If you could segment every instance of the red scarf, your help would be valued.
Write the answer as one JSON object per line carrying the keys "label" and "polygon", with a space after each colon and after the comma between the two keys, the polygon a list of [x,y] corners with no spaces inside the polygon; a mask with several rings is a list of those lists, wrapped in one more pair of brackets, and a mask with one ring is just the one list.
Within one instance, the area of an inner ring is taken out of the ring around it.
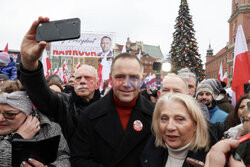
{"label": "red scarf", "polygon": [[113,94],[115,105],[115,107],[118,112],[121,123],[123,127],[123,128],[125,132],[129,121],[132,110],[136,103],[136,101],[138,97],[138,94],[131,102],[127,103],[124,103],[119,100],[115,95],[116,94]]}

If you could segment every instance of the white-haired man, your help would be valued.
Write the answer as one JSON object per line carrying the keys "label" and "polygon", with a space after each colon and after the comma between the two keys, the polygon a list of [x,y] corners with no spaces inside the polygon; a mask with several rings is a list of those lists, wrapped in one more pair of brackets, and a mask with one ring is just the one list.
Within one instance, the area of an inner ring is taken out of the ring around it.
{"label": "white-haired man", "polygon": [[[171,74],[166,75],[163,80],[162,85],[162,87],[160,91],[158,91],[158,96],[161,96],[167,93],[179,93],[188,94],[192,96],[192,94],[190,94],[190,90],[189,87],[190,83],[184,78],[180,76],[173,73],[169,73]],[[204,104],[200,103],[199,103],[202,110],[202,112],[204,116],[207,120],[210,120],[209,113],[209,112],[207,108]]]}
{"label": "white-haired man", "polygon": [[195,92],[197,87],[196,76],[194,73],[190,72],[188,68],[183,68],[185,69],[180,69],[182,70],[178,71],[178,76],[182,77],[185,81],[186,79],[186,81],[188,85],[188,94],[194,97],[195,97]]}

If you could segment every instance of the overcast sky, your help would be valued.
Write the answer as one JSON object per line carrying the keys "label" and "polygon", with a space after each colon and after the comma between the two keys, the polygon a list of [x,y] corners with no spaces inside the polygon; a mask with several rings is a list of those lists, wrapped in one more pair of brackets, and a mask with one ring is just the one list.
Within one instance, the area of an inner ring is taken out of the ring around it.
{"label": "overcast sky", "polygon": [[[6,44],[9,43],[9,49],[15,49],[19,50],[22,38],[34,20],[41,16],[46,16],[53,20],[63,19],[77,17],[81,18],[82,24],[82,31],[113,32],[116,34],[115,43],[124,44],[128,36],[132,42],[138,41],[142,41],[146,44],[155,45],[159,45],[164,54],[168,53],[173,39],[172,35],[174,31],[175,20],[178,15],[179,6],[181,0],[57,0],[59,1],[51,0],[1,0],[0,3],[1,8],[0,13],[0,49],[3,50]],[[231,14],[231,0],[188,0],[191,15],[193,16],[194,29],[196,32],[195,36],[198,42],[199,52],[202,56],[203,61],[205,59],[206,51],[210,42],[215,54],[226,45],[229,39],[229,27],[228,20]]]}

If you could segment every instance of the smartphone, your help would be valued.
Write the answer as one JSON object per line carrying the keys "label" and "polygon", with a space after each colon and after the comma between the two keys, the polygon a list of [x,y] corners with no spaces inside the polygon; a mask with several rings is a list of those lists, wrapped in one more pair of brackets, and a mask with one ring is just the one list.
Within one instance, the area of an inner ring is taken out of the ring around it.
{"label": "smartphone", "polygon": [[81,22],[79,18],[71,18],[73,19],[56,20],[58,21],[43,22],[38,24],[36,34],[36,40],[37,42],[44,41],[48,42],[57,41],[68,40],[72,39],[76,39],[80,37],[81,30],[80,28]]}
{"label": "smartphone", "polygon": [[57,135],[49,138],[38,141],[37,141],[33,139],[14,139],[12,142],[12,166],[15,167],[20,167],[20,164],[24,161],[28,161],[28,158],[33,158],[39,161],[44,164],[49,164],[55,161],[57,157],[58,149],[61,135]]}

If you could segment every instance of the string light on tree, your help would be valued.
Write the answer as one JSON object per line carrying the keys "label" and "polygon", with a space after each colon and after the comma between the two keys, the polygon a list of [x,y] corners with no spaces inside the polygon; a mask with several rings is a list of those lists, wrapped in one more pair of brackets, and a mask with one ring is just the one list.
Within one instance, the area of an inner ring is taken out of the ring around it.
{"label": "string light on tree", "polygon": [[181,3],[178,17],[176,18],[175,31],[173,34],[173,41],[171,45],[171,49],[170,54],[171,54],[172,72],[176,72],[182,68],[187,67],[193,72],[196,73],[197,78],[200,82],[205,76],[203,67],[200,54],[198,52],[198,48],[197,43],[195,37],[195,32],[193,28],[192,16],[189,13],[189,9],[188,5],[187,0],[181,0]]}

